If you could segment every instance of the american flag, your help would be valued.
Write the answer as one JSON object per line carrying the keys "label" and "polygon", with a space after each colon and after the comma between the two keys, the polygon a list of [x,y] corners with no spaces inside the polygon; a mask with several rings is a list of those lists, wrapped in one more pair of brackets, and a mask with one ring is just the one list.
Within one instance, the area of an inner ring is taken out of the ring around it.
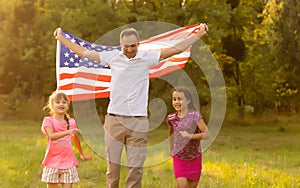
{"label": "american flag", "polygon": [[[110,93],[110,82],[111,74],[109,66],[103,66],[98,62],[83,58],[74,53],[58,41],[57,43],[56,62],[57,90],[66,93],[71,101],[81,101],[99,98],[108,98]],[[160,34],[140,42],[139,50],[155,50],[170,47],[184,39],[193,33],[199,30],[199,24],[183,27]],[[186,51],[161,61],[158,65],[151,67],[149,71],[149,79],[156,78],[176,70],[184,68],[190,56],[191,48],[188,48]],[[107,46],[95,44],[81,39],[68,32],[63,31],[63,35],[74,43],[78,44],[91,50],[94,50],[98,52],[105,51],[121,51],[121,46]]]}

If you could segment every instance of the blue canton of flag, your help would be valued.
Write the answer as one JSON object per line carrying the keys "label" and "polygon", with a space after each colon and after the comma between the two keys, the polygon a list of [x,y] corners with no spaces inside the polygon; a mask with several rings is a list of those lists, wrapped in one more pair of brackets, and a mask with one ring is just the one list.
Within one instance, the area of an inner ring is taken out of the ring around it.
{"label": "blue canton of flag", "polygon": [[[82,66],[89,68],[104,68],[99,62],[90,60],[87,58],[83,58],[79,56],[63,45],[61,45],[61,52],[59,53],[63,54],[60,57],[60,67],[64,67],[75,68]],[[63,34],[65,37],[74,43],[78,44],[90,50],[97,51],[97,52],[106,51],[111,51],[116,50],[120,51],[122,47],[118,46],[105,46],[99,45],[85,41],[79,38],[68,32],[63,31]]]}

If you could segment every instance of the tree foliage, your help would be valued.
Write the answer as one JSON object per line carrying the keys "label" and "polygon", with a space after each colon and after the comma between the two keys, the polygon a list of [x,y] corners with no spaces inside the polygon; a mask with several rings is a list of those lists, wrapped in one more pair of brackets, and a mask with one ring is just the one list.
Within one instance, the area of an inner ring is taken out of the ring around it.
{"label": "tree foliage", "polygon": [[[229,107],[233,109],[242,109],[247,105],[252,105],[257,113],[267,109],[297,111],[299,106],[300,64],[299,36],[300,28],[300,3],[296,0],[281,1],[277,0],[262,1],[230,0],[225,1],[217,0],[171,0],[167,1],[149,0],[121,0],[117,1],[107,0],[19,0],[0,0],[0,39],[3,43],[0,47],[0,93],[7,95],[11,104],[6,104],[16,110],[20,100],[26,100],[33,96],[47,96],[56,88],[55,61],[56,41],[53,37],[53,32],[56,27],[61,27],[88,41],[95,41],[106,32],[126,24],[142,21],[160,21],[182,26],[203,22],[208,23],[210,30],[203,40],[211,50],[222,68],[226,83]],[[199,95],[204,104],[209,104],[209,90],[205,76],[200,74],[192,60],[191,60],[186,67],[186,71],[199,89]],[[163,89],[167,89],[171,87],[157,79],[151,82],[151,93],[158,96]],[[160,87],[153,87],[157,82]],[[166,99],[169,94],[164,94]]]}
{"label": "tree foliage", "polygon": [[297,0],[277,1],[273,0],[267,5],[265,15],[266,13],[265,19],[268,24],[267,31],[266,31],[268,35],[267,40],[272,54],[274,58],[273,63],[276,68],[276,75],[274,75],[274,82],[273,84],[276,96],[276,108],[280,108],[280,110],[285,110],[296,111],[297,101],[299,101],[299,89],[300,81],[299,77],[300,71],[300,53],[299,49],[300,45],[300,39],[299,35],[300,31],[300,4]]}

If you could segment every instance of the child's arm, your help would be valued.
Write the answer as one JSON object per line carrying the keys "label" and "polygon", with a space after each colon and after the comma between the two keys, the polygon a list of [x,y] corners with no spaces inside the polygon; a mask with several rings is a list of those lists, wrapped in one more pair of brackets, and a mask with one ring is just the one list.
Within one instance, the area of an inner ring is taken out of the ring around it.
{"label": "child's arm", "polygon": [[210,138],[210,134],[206,124],[203,119],[200,119],[198,123],[198,128],[200,129],[201,133],[194,134],[192,137],[192,139],[197,139],[206,140]]}
{"label": "child's arm", "polygon": [[70,135],[75,135],[79,133],[79,130],[77,128],[64,131],[60,132],[54,132],[52,128],[53,127],[47,126],[45,127],[44,128],[44,129],[48,137],[52,140],[56,140],[65,136]]}
{"label": "child's arm", "polygon": [[174,147],[174,134],[173,136],[174,131],[173,126],[169,126],[168,132],[169,138],[169,142],[170,154],[170,156],[172,152]]}
{"label": "child's arm", "polygon": [[98,52],[90,50],[84,47],[74,43],[67,39],[62,35],[62,32],[61,28],[57,28],[54,33],[55,38],[78,55],[82,57],[83,57],[96,61],[100,62],[100,57],[98,53]]}
{"label": "child's arm", "polygon": [[209,139],[210,135],[207,127],[206,124],[203,119],[200,119],[198,123],[198,125],[197,125],[201,132],[202,133],[191,134],[186,131],[181,131],[181,135],[184,137],[187,137],[191,139],[198,140],[204,140]]}
{"label": "child's arm", "polygon": [[79,153],[81,160],[85,161],[86,159],[88,160],[92,160],[92,157],[89,155],[85,155],[82,150],[79,137],[78,135],[73,135],[72,138],[75,145]]}

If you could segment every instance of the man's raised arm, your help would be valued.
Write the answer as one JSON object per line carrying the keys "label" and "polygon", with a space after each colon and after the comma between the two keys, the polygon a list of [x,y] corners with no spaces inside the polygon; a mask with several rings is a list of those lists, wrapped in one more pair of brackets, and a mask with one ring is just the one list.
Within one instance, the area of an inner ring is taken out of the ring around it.
{"label": "man's raised arm", "polygon": [[208,30],[208,26],[205,24],[201,23],[199,27],[200,27],[200,30],[197,32],[193,34],[184,40],[178,43],[174,46],[170,48],[163,49],[161,52],[160,58],[163,59],[165,59],[177,54],[178,54],[184,51],[191,46],[201,37],[206,34]]}
{"label": "man's raised arm", "polygon": [[96,61],[100,62],[100,57],[98,53],[98,52],[86,49],[85,47],[79,45],[74,43],[67,39],[62,35],[62,31],[61,28],[57,28],[54,33],[55,38],[61,42],[64,45],[78,55],[82,57],[90,59]]}

